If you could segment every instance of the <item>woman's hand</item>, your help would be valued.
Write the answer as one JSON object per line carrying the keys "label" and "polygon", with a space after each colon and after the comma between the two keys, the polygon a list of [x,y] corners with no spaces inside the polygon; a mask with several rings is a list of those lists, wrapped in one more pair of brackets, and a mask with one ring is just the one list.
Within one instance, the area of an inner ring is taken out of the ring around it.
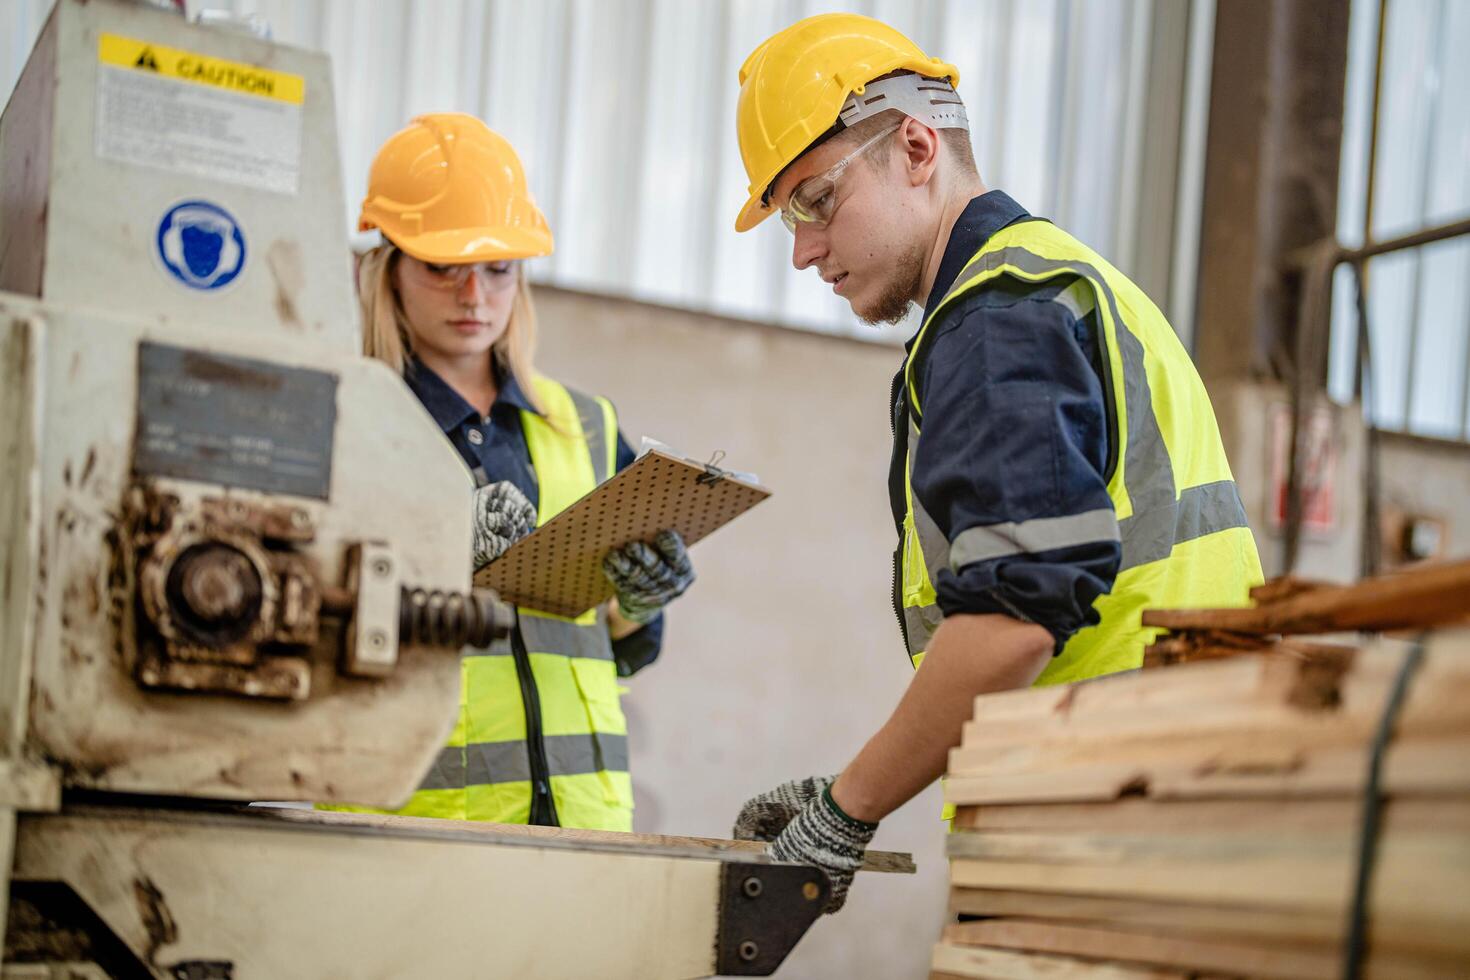
{"label": "woman's hand", "polygon": [[516,486],[507,480],[476,488],[472,506],[473,522],[473,569],[477,571],[500,556],[516,541],[530,533],[536,527],[537,515],[536,509]]}
{"label": "woman's hand", "polygon": [[676,531],[669,529],[659,532],[652,545],[636,541],[609,552],[603,560],[604,573],[615,588],[619,612],[623,618],[639,624],[646,624],[659,614],[666,604],[686,591],[695,578],[682,538]]}

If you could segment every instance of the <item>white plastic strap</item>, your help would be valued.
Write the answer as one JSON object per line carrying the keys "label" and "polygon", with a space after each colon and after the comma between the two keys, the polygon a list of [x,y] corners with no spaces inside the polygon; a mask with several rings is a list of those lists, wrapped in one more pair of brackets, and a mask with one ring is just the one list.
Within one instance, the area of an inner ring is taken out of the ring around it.
{"label": "white plastic strap", "polygon": [[914,73],[903,73],[867,83],[863,92],[850,94],[838,115],[845,128],[890,109],[896,109],[937,130],[951,128],[968,130],[968,119],[963,103],[952,85],[945,79],[930,79]]}

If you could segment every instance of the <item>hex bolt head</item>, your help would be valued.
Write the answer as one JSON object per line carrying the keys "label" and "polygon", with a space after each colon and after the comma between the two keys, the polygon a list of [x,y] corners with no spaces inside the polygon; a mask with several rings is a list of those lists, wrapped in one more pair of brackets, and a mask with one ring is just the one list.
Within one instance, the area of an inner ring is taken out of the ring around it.
{"label": "hex bolt head", "polygon": [[753,899],[758,897],[762,894],[763,888],[763,882],[757,877],[751,876],[743,880],[742,887],[743,893],[748,897]]}
{"label": "hex bolt head", "polygon": [[749,962],[755,960],[759,954],[759,947],[754,941],[746,940],[741,942],[738,948],[738,954],[743,961]]}

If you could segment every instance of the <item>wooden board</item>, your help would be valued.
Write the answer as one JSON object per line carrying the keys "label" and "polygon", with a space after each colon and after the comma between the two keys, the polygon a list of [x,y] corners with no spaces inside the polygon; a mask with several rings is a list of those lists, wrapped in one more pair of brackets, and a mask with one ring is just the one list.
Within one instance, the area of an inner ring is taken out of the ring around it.
{"label": "wooden board", "polygon": [[[1265,706],[1241,710],[1202,709],[1181,714],[1167,713],[1161,718],[1136,718],[1117,723],[1093,723],[1074,726],[1052,726],[1034,733],[1030,739],[983,740],[951,750],[948,769],[952,776],[1024,774],[1111,761],[1160,760],[1191,756],[1204,765],[1217,758],[1262,758],[1268,760],[1324,749],[1367,747],[1377,724],[1377,711],[1305,715],[1285,709]],[[1463,741],[1470,761],[1470,720],[1455,700],[1460,690],[1435,691],[1425,687],[1422,698],[1413,698],[1402,712],[1396,746],[1431,741]],[[1470,765],[1463,772],[1470,778]],[[1470,686],[1463,693],[1470,698]]]}
{"label": "wooden board", "polygon": [[[569,828],[500,824],[381,814],[256,807],[249,810],[249,814],[293,823],[407,832],[452,832],[488,841],[541,841],[561,845],[577,845],[682,852],[691,857],[713,857],[728,854],[744,856],[762,856],[767,845],[762,842],[662,835],[637,834]],[[869,850],[861,871],[911,874],[917,870],[910,853]]]}
{"label": "wooden board", "polygon": [[[1338,911],[1268,908],[1247,904],[1200,904],[1169,900],[1151,900],[1102,895],[1079,895],[997,889],[953,888],[950,897],[950,913],[999,918],[1018,917],[1172,935],[1187,933],[1260,945],[1341,944],[1346,920]],[[1412,953],[1420,956],[1446,958],[1464,954],[1464,932],[1410,916],[1374,922],[1373,949]]]}
{"label": "wooden board", "polygon": [[1199,975],[1161,968],[1102,962],[1069,957],[1041,955],[1005,950],[946,943],[937,944],[932,958],[930,980],[1063,980],[1200,980]]}
{"label": "wooden board", "polygon": [[1192,630],[1162,636],[1145,648],[1142,666],[1145,670],[1207,660],[1237,657],[1245,653],[1259,652],[1278,656],[1318,661],[1342,660],[1351,656],[1356,648],[1343,644],[1335,644],[1288,638],[1273,638],[1254,635],[1213,631]]}
{"label": "wooden board", "polygon": [[[1140,899],[1344,912],[1351,890],[1357,849],[1347,836],[1309,851],[1278,850],[1242,834],[1242,840],[1205,846],[1193,841],[1172,850],[1166,845],[1105,853],[1106,843],[1082,841],[1078,846],[1092,849],[1098,856],[1063,862],[1040,859],[1042,841],[1022,841],[1018,846],[1032,851],[1032,857],[1023,857],[1024,849],[982,858],[958,856],[951,861],[951,882],[960,887],[1128,897]],[[1370,905],[1374,919],[1420,917],[1425,927],[1445,931],[1449,938],[1465,933],[1465,910],[1443,896],[1470,894],[1470,838],[1432,841],[1415,834],[1386,836],[1381,842]],[[1026,835],[982,835],[996,838]]]}
{"label": "wooden board", "polygon": [[[944,941],[959,945],[978,945],[1046,954],[1060,954],[1195,971],[1206,971],[1277,980],[1334,980],[1341,976],[1341,946],[1337,943],[1289,946],[1267,946],[1187,935],[1142,932],[1024,920],[992,920],[951,925],[945,930]],[[1366,975],[1398,980],[1436,980],[1457,974],[1464,961],[1373,951],[1366,962]]]}
{"label": "wooden board", "polygon": [[475,574],[474,585],[495,590],[504,599],[518,605],[563,616],[576,616],[610,599],[614,592],[601,567],[607,551],[634,541],[651,541],[660,530],[675,529],[690,546],[771,496],[769,489],[726,475],[712,478],[708,468],[653,449],[560,513]]}
{"label": "wooden board", "polygon": [[[1338,912],[1270,909],[1250,905],[1196,904],[1174,901],[1155,901],[1114,896],[1062,894],[986,888],[953,888],[950,897],[950,913],[999,918],[1016,917],[1091,924],[1139,930],[1152,930],[1170,934],[1185,931],[1264,943],[1340,942],[1345,920]],[[1408,941],[1421,945],[1425,938],[1422,934],[1412,934]],[[1375,933],[1375,943],[1382,943],[1384,938]]]}
{"label": "wooden board", "polygon": [[1100,928],[1025,920],[995,920],[954,924],[946,928],[943,939],[951,944],[993,946],[1018,950],[1132,962],[1185,969],[1205,969],[1279,980],[1333,980],[1340,974],[1338,951],[1328,948],[1261,947],[1227,941],[1131,933]]}
{"label": "wooden board", "polygon": [[[1354,656],[1343,674],[1324,673],[1292,658],[1254,654],[1160,670],[1127,671],[1077,683],[981,695],[975,702],[975,718],[963,727],[963,741],[1006,733],[1029,739],[1044,726],[1075,724],[1090,718],[1110,724],[1136,724],[1171,713],[1182,718],[1198,710],[1222,711],[1233,705],[1286,705],[1308,711],[1337,706],[1374,710],[1381,706],[1408,645],[1383,642]],[[1436,640],[1416,676],[1436,679],[1432,686],[1453,682],[1470,684],[1470,635],[1459,633]]]}
{"label": "wooden board", "polygon": [[[1288,834],[1264,832],[1244,825],[1233,832],[1181,834],[1064,832],[1050,833],[1005,833],[959,832],[947,836],[947,851],[950,857],[1065,865],[1114,866],[1134,868],[1159,867],[1185,863],[1256,864],[1266,867],[1290,864],[1335,870],[1356,865],[1358,833],[1348,829]],[[1381,829],[1380,845],[1390,850],[1398,860],[1433,865],[1454,876],[1470,888],[1470,827],[1434,832],[1404,832],[1388,821]]]}
{"label": "wooden board", "polygon": [[[952,825],[958,831],[1045,833],[1056,832],[1178,834],[1203,834],[1247,831],[1264,834],[1355,832],[1361,826],[1362,802],[1352,798],[1275,800],[1265,807],[1257,800],[1201,800],[1161,801],[1144,798],[1129,798],[1106,803],[1028,804],[959,807]],[[1397,798],[1386,801],[1382,811],[1385,824],[1402,831],[1457,831],[1470,833],[1470,799]]]}
{"label": "wooden board", "polygon": [[[958,806],[966,805],[1111,800],[1134,794],[1156,799],[1255,798],[1354,796],[1364,791],[1367,774],[1366,746],[1310,748],[1289,744],[1240,745],[1219,739],[1212,747],[1161,745],[1155,753],[1141,753],[1134,759],[1062,762],[1009,774],[953,775],[945,782],[945,800]],[[1381,785],[1386,794],[1458,796],[1470,793],[1470,745],[1462,739],[1407,741],[1390,745],[1384,755]]]}
{"label": "wooden board", "polygon": [[1355,630],[1378,631],[1422,629],[1463,620],[1470,601],[1470,561],[1460,561],[1402,571],[1346,586],[1308,588],[1253,608],[1190,610],[1145,610],[1142,624],[1170,629],[1211,629],[1253,633],[1307,634]]}

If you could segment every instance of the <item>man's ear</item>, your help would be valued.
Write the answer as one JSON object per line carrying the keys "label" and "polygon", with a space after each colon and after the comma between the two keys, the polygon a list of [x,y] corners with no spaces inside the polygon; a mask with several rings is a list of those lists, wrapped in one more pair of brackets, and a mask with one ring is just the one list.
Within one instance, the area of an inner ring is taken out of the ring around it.
{"label": "man's ear", "polygon": [[913,117],[906,117],[897,133],[898,147],[903,156],[905,172],[911,187],[925,186],[932,178],[939,159],[941,143],[937,131]]}

